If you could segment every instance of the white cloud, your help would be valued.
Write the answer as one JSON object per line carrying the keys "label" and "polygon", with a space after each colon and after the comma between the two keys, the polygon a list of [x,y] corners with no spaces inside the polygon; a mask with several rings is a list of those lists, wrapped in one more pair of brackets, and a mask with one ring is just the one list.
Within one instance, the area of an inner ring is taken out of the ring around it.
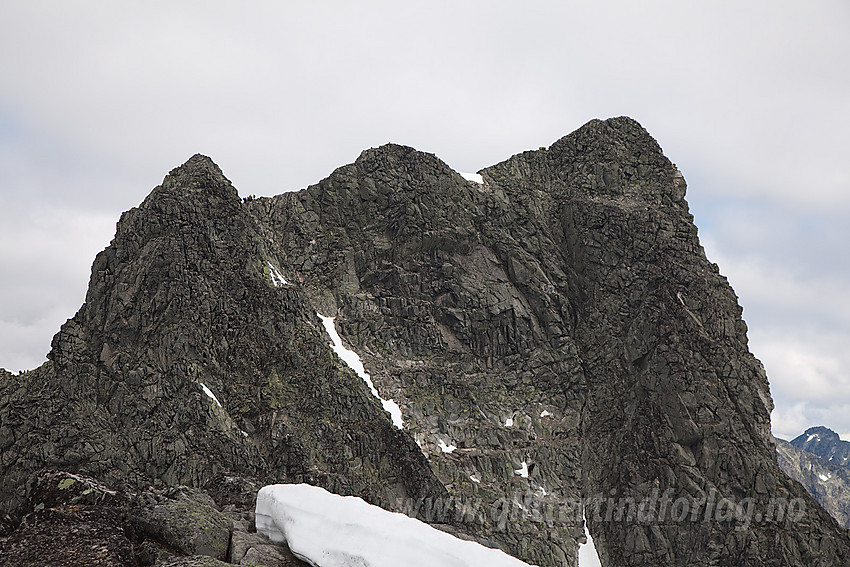
{"label": "white cloud", "polygon": [[815,402],[825,403],[837,400],[850,400],[850,374],[846,372],[850,366],[850,354],[844,353],[839,344],[846,345],[850,336],[822,335],[803,333],[792,336],[764,334],[758,333],[751,342],[753,351],[761,358],[767,369],[774,395],[778,397],[795,397]]}
{"label": "white cloud", "polygon": [[[710,259],[717,262],[740,298],[749,328],[749,348],[763,362],[771,385],[771,393],[776,407],[772,416],[774,433],[779,437],[793,438],[810,426],[823,425],[838,430],[850,430],[850,412],[845,404],[850,398],[850,352],[845,348],[850,342],[850,302],[844,290],[850,286],[850,274],[844,272],[846,266],[834,266],[835,256],[828,253],[820,261],[805,257],[807,250],[791,250],[776,233],[783,230],[783,223],[756,224],[739,231],[713,227],[703,239]],[[751,237],[760,244],[754,247],[740,243]],[[722,232],[724,236],[722,244],[712,238]],[[828,244],[843,248],[843,240]],[[752,250],[761,250],[761,255],[754,257]],[[735,249],[734,242],[744,250]]]}
{"label": "white cloud", "polygon": [[789,441],[796,437],[809,427],[810,423],[805,416],[806,402],[799,402],[784,408],[776,407],[771,414],[772,429],[775,436]]}
{"label": "white cloud", "polygon": [[0,234],[0,263],[3,267],[4,277],[0,279],[0,367],[17,370],[34,368],[45,360],[44,355],[49,351],[51,338],[68,318],[72,317],[84,300],[90,272],[90,267],[95,255],[107,245],[114,231],[115,219],[102,213],[58,210],[45,206],[37,213],[27,214],[14,207],[3,207],[0,211],[0,223],[5,228]]}
{"label": "white cloud", "polygon": [[784,316],[785,320],[793,320],[798,323],[808,320],[828,320],[850,322],[850,298],[843,292],[850,278],[821,273],[799,274],[789,260],[789,265],[782,265],[763,258],[725,256],[717,261],[743,303],[746,317],[762,317],[767,321]]}
{"label": "white cloud", "polygon": [[[70,144],[130,167],[168,168],[197,151],[212,153],[236,178],[251,182],[253,192],[299,188],[354,157],[363,147],[391,140],[433,151],[465,170],[477,170],[522,149],[547,144],[591,118],[630,113],[645,123],[684,167],[694,162],[709,163],[756,193],[832,206],[846,198],[846,109],[847,77],[833,70],[840,68],[850,43],[840,22],[847,9],[841,1],[802,6],[791,1],[701,5],[620,1],[580,6],[554,2],[536,4],[518,13],[510,2],[387,5],[383,1],[333,5],[256,3],[249,7],[217,3],[147,3],[141,6],[101,3],[44,6],[10,1],[0,32],[0,47],[19,56],[3,59],[4,87],[0,96],[27,120],[53,130]],[[829,119],[811,120],[812,106]]]}

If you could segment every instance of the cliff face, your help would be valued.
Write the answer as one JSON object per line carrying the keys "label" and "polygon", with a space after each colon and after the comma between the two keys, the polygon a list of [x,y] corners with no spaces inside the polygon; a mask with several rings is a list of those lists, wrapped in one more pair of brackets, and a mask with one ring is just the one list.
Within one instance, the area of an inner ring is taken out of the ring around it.
{"label": "cliff face", "polygon": [[[542,565],[574,565],[577,542],[583,539],[581,513],[569,512],[580,498],[603,497],[598,513],[587,511],[589,526],[604,565],[837,565],[850,554],[850,537],[777,467],[768,418],[772,405],[764,370],[747,349],[746,330],[734,292],[702,250],[684,198],[686,182],[649,135],[630,118],[591,122],[542,151],[526,152],[482,171],[483,184],[468,181],[434,156],[393,144],[371,150],[308,190],[243,203],[215,164],[199,155],[172,172],[141,206],[122,215],[114,242],[95,260],[86,303],[55,337],[49,364],[24,376],[5,375],[0,384],[0,451],[2,503],[10,510],[24,499],[24,479],[40,467],[72,469],[111,482],[213,485],[222,474],[241,474],[265,481],[308,482],[399,510],[424,501],[450,503],[451,510],[407,510],[457,531],[497,543],[524,560]],[[400,403],[405,429],[398,431],[364,382],[337,359],[317,313],[333,317],[345,343],[360,355],[380,395]],[[652,519],[605,513],[605,503],[657,502],[657,494],[690,507],[685,519],[658,512]],[[751,520],[697,511],[697,505],[726,499],[750,502]],[[775,519],[774,504],[800,498],[806,513]]]}

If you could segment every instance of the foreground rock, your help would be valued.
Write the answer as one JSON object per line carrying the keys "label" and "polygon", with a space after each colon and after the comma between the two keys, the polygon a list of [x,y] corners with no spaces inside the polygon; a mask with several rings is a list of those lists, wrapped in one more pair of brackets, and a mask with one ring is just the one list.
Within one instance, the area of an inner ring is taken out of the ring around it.
{"label": "foreground rock", "polygon": [[[190,486],[228,494],[221,477],[249,477],[260,483],[307,483],[413,515],[501,547],[528,563],[574,566],[578,544],[585,539],[580,501],[653,503],[658,493],[684,505],[642,520],[634,514],[589,514],[589,527],[604,565],[839,565],[850,553],[850,537],[802,489],[779,470],[770,429],[771,402],[765,370],[749,352],[738,299],[715,265],[706,260],[684,198],[686,182],[649,134],[629,118],[591,122],[545,149],[523,153],[479,172],[483,183],[467,180],[434,156],[393,144],[369,150],[310,189],[244,203],[216,165],[200,155],[170,173],[139,207],[123,214],[113,243],[95,259],[85,304],[56,335],[47,365],[25,375],[0,375],[0,510],[19,517],[27,501],[27,478],[45,467],[81,472],[109,486]],[[333,320],[345,347],[359,354],[380,398],[398,402],[405,428],[398,430],[366,383],[337,358],[318,313]],[[168,533],[185,539],[186,551],[218,554],[216,527],[208,541],[184,527]],[[701,512],[700,505],[745,502],[752,518],[720,511]],[[801,499],[803,515],[775,515],[776,505]],[[171,500],[203,502],[189,494]]]}
{"label": "foreground rock", "polygon": [[112,489],[89,477],[57,471],[34,475],[28,485],[28,497],[20,512],[26,513],[19,523],[12,526],[7,536],[0,538],[0,566],[76,566],[80,565],[142,567],[147,566],[209,566],[233,564],[273,567],[303,567],[303,563],[294,558],[285,546],[277,545],[261,534],[252,533],[253,520],[252,507],[245,509],[229,506],[224,511],[205,493],[184,487],[162,490],[151,489],[139,491],[129,488]]}

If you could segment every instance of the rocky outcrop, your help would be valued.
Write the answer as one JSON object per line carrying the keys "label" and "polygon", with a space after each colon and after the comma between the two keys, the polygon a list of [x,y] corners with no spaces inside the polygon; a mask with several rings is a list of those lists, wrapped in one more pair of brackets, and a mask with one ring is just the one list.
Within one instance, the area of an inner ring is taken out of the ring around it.
{"label": "rocky outcrop", "polygon": [[805,489],[812,495],[817,502],[845,528],[850,529],[850,471],[847,466],[842,466],[797,447],[786,441],[777,438],[777,454],[779,466],[788,476],[802,484]]}
{"label": "rocky outcrop", "polygon": [[129,486],[111,488],[92,478],[60,471],[49,471],[33,475],[27,485],[27,496],[20,510],[25,516],[6,537],[0,537],[0,565],[20,567],[95,565],[133,567],[172,565],[250,565],[270,567],[304,567],[304,563],[296,559],[285,545],[275,545],[253,529],[253,506],[220,506],[204,493],[183,486],[159,491],[151,487],[139,490]]}
{"label": "rocky outcrop", "polygon": [[[580,500],[592,499],[587,521],[604,565],[838,565],[850,552],[850,537],[777,467],[768,418],[772,407],[765,371],[749,351],[737,297],[702,250],[684,198],[686,182],[649,135],[633,120],[621,118],[589,123],[546,149],[523,153],[480,172],[483,184],[468,181],[434,156],[393,144],[370,150],[308,190],[243,203],[216,165],[199,155],[171,173],[140,207],[123,215],[111,246],[96,258],[85,304],[54,339],[49,363],[31,374],[0,378],[0,499],[14,513],[26,499],[25,480],[43,466],[83,472],[107,484],[187,485],[245,500],[244,492],[219,480],[231,474],[257,482],[306,482],[413,514],[542,566],[571,565],[584,534]],[[382,398],[395,400],[403,410],[404,430],[396,430],[367,385],[335,356],[317,313],[333,317],[345,345],[358,353]],[[652,518],[605,509],[630,503],[655,511]],[[775,514],[777,502],[801,502],[804,514]],[[731,502],[747,504],[733,515]]]}
{"label": "rocky outcrop", "polygon": [[84,472],[108,483],[119,482],[204,486],[223,471],[266,479],[316,483],[344,493],[353,492],[385,505],[399,498],[440,495],[442,489],[416,444],[393,427],[361,381],[339,365],[312,306],[296,287],[276,287],[269,277],[270,254],[267,239],[242,205],[235,189],[208,158],[197,156],[169,174],[140,207],[123,214],[111,245],[95,259],[85,304],[55,337],[48,363],[36,371],[17,376],[7,375],[0,384],[0,461],[5,472],[0,483],[7,510],[21,500],[24,479],[41,466]]}
{"label": "rocky outcrop", "polygon": [[790,444],[799,449],[813,454],[833,464],[850,467],[850,441],[842,440],[838,434],[827,427],[817,426],[808,429],[802,434],[790,441]]}

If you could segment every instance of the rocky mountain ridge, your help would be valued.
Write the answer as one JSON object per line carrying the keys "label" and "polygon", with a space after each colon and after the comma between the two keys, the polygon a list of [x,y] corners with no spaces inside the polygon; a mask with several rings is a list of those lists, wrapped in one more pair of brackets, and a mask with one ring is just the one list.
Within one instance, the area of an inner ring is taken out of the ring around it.
{"label": "rocky mountain ridge", "polygon": [[793,446],[818,456],[834,464],[850,467],[850,441],[842,440],[836,432],[824,426],[810,427],[802,434],[790,441]]}
{"label": "rocky mountain ridge", "polygon": [[[541,566],[572,565],[584,532],[582,515],[562,513],[576,502],[597,497],[642,503],[659,492],[691,504],[719,495],[732,501],[751,498],[755,517],[765,518],[776,500],[804,502],[804,515],[745,523],[707,513],[704,521],[587,517],[603,565],[837,565],[850,554],[850,536],[778,469],[769,423],[772,404],[764,369],[749,352],[739,304],[727,282],[705,257],[685,201],[685,180],[648,133],[630,118],[593,121],[544,150],[525,152],[479,172],[482,183],[467,180],[433,155],[393,144],[371,149],[306,190],[243,202],[216,164],[200,154],[171,172],[140,206],[122,215],[113,243],[95,259],[85,304],[54,338],[48,364],[25,375],[3,374],[0,384],[0,505],[16,524],[34,496],[28,488],[46,467],[90,476],[107,485],[150,486],[157,491],[184,484],[210,493],[227,478],[247,478],[247,483],[304,482],[363,498],[388,509],[403,509]],[[332,317],[345,345],[358,353],[382,397],[397,401],[405,426],[398,431],[367,385],[334,354],[320,316]]]}
{"label": "rocky mountain ridge", "polygon": [[[826,459],[781,439],[777,439],[778,464],[783,471],[796,481],[800,482],[822,507],[826,510],[845,528],[850,529],[850,468]],[[812,433],[807,433],[803,438]]]}

